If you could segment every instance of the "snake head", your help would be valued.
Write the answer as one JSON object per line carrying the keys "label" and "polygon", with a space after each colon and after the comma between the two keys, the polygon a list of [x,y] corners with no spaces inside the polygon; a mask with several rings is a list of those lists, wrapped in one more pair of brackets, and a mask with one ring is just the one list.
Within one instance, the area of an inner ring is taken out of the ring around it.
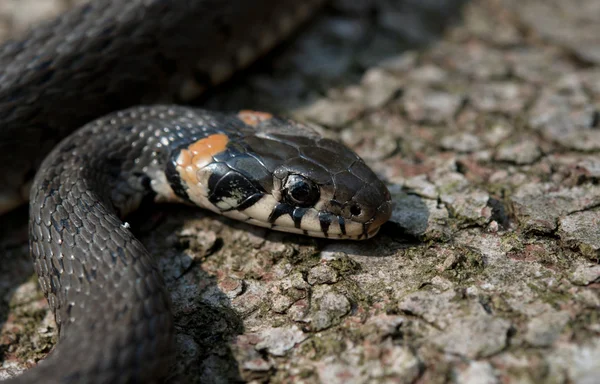
{"label": "snake head", "polygon": [[390,193],[385,185],[357,154],[338,142],[321,137],[305,125],[290,120],[274,117],[269,114],[254,112],[242,112],[232,119],[237,129],[213,134],[193,143],[174,155],[170,175],[176,174],[182,181],[175,191],[197,204],[228,217],[277,230],[319,237],[346,239],[366,239],[376,234],[380,226],[390,218],[392,207]]}

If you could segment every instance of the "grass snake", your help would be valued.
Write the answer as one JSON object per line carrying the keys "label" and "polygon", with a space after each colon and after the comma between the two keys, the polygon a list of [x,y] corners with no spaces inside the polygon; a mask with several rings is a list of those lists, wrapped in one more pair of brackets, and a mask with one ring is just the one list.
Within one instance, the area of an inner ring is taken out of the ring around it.
{"label": "grass snake", "polygon": [[277,44],[319,8],[323,1],[229,0],[98,0],[76,8],[0,48],[0,161],[11,166],[0,169],[0,212],[7,211],[29,200],[29,239],[35,270],[59,328],[59,344],[44,361],[8,383],[105,383],[156,382],[165,376],[173,356],[173,326],[169,296],[155,261],[121,220],[147,199],[191,203],[235,219],[270,228],[319,237],[358,239],[370,238],[390,216],[391,204],[388,189],[355,153],[335,141],[322,138],[306,125],[263,112],[245,111],[230,114],[168,104],[186,102],[210,86],[220,82]]}

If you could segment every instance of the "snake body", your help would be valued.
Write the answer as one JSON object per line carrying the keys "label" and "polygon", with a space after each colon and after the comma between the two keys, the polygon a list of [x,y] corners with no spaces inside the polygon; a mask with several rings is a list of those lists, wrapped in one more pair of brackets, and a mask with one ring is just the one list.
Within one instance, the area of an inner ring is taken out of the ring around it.
{"label": "snake body", "polygon": [[[178,106],[157,105],[129,107],[137,103],[158,100],[161,88],[171,101],[185,99],[199,91],[199,78],[206,86],[219,81],[234,68],[246,65],[252,58],[275,43],[264,31],[271,29],[283,37],[320,2],[235,1],[136,0],[127,2],[99,1],[77,9],[34,31],[20,42],[7,43],[0,51],[0,142],[2,157],[9,153],[14,167],[2,170],[4,209],[17,205],[29,175],[37,168],[30,195],[30,245],[36,273],[60,329],[59,344],[45,361],[8,382],[104,383],[155,382],[164,377],[173,355],[173,328],[169,296],[155,262],[121,219],[147,198],[192,203],[229,217],[270,228],[320,237],[359,239],[371,237],[390,216],[391,204],[387,188],[357,155],[339,143],[323,138],[302,124],[263,113],[248,111],[228,114]],[[96,118],[59,143],[55,143],[83,122]]]}

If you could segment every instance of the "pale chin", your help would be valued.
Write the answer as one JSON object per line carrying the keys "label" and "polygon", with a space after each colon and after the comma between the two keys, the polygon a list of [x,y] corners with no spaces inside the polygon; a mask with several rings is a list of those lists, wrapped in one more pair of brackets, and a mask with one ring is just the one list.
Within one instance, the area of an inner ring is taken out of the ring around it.
{"label": "pale chin", "polygon": [[300,234],[305,235],[312,237],[340,240],[363,240],[370,239],[378,233],[379,229],[380,228],[376,228],[368,232],[366,236],[362,233],[352,233],[348,234],[336,233],[332,233],[330,232],[326,234],[321,231],[307,230],[306,231],[301,228],[289,227],[283,227],[273,226],[272,229],[283,232]]}
{"label": "pale chin", "polygon": [[330,239],[341,240],[365,240],[371,238],[377,234],[380,228],[374,228],[367,232],[366,236],[362,232],[341,234],[343,233],[337,233],[328,232],[326,235],[323,231],[319,230],[306,229],[286,226],[272,225],[249,217],[245,222],[258,226],[269,228],[281,232],[291,233],[313,237]]}
{"label": "pale chin", "polygon": [[379,228],[370,228],[365,235],[362,223],[347,221],[344,228],[346,233],[342,232],[339,222],[333,221],[329,227],[327,233],[322,232],[317,209],[310,209],[305,212],[301,220],[300,228],[296,227],[294,222],[289,215],[283,215],[277,218],[273,223],[269,221],[270,214],[274,208],[279,202],[273,195],[267,194],[251,206],[242,211],[233,210],[229,211],[221,211],[222,207],[218,207],[211,204],[202,204],[206,207],[224,216],[247,223],[284,232],[310,236],[314,237],[347,240],[362,240],[370,238],[377,234]]}

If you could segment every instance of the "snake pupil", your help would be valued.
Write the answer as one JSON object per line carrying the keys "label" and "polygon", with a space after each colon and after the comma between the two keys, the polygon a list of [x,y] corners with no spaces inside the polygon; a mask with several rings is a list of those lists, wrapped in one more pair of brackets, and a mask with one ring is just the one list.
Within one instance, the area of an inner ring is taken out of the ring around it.
{"label": "snake pupil", "polygon": [[320,194],[316,185],[311,181],[299,175],[290,175],[286,180],[284,192],[285,196],[289,203],[297,206],[304,207],[312,206],[318,201]]}

